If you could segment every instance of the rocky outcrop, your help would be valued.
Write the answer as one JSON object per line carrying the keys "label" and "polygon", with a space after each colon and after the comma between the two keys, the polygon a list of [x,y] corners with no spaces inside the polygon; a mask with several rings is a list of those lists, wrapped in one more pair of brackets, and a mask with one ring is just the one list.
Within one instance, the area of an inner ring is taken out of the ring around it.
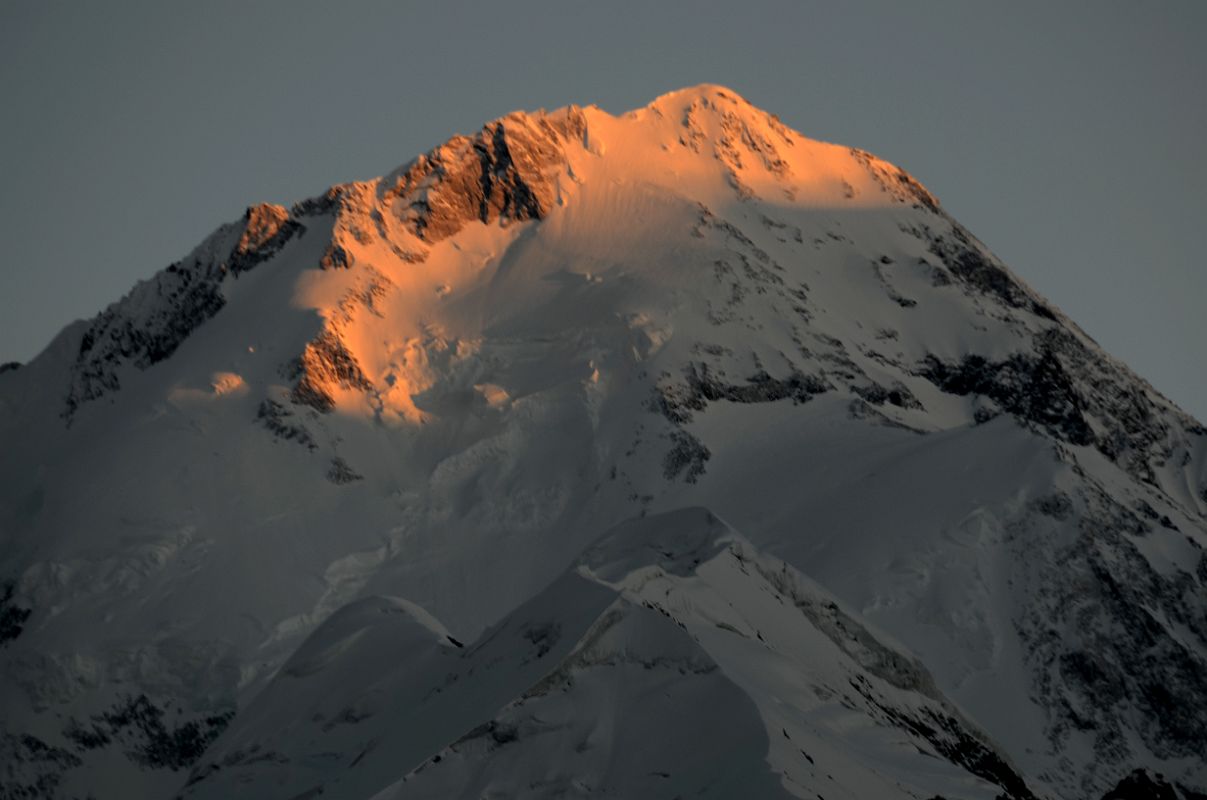
{"label": "rocky outcrop", "polygon": [[321,412],[327,412],[334,408],[335,400],[332,391],[336,388],[370,390],[374,387],[365,375],[356,359],[336,334],[330,331],[326,331],[307,345],[299,361],[299,379],[291,395],[293,402],[309,406]]}
{"label": "rocky outcrop", "polygon": [[228,275],[239,275],[270,259],[306,229],[281,207],[264,204],[248,208],[241,223],[222,226],[186,259],[175,263],[138,285],[127,296],[98,315],[84,332],[72,371],[63,416],[69,422],[80,406],[120,389],[124,370],[131,368],[144,370],[171,356],[196,328],[217,314],[226,303],[221,287]]}
{"label": "rocky outcrop", "polygon": [[927,210],[934,213],[941,213],[938,199],[933,195],[918,181],[903,170],[863,150],[856,148],[850,148],[850,153],[873,177],[880,186],[881,190],[898,202],[910,205],[917,210]]}
{"label": "rocky outcrop", "polygon": [[[1207,643],[1207,616],[1199,599],[1203,587],[1189,571],[1157,572],[1135,542],[1151,535],[1149,524],[1100,488],[1089,485],[1072,496],[1054,495],[1036,500],[1037,512],[1053,519],[1075,522],[1076,537],[1063,545],[1053,542],[1043,526],[1017,525],[1018,547],[1027,553],[1026,604],[1018,624],[1035,678],[1033,692],[1049,715],[1048,735],[1057,751],[1075,734],[1092,739],[1097,770],[1137,762],[1145,748],[1163,758],[1193,758],[1207,750],[1207,729],[1200,711],[1207,703],[1207,664],[1201,655]],[[1086,779],[1081,788],[1087,793],[1095,784]]]}
{"label": "rocky outcrop", "polygon": [[739,403],[761,403],[789,399],[801,404],[833,388],[821,378],[794,372],[782,378],[773,377],[765,371],[760,371],[742,382],[728,382],[715,375],[705,362],[691,363],[684,369],[684,383],[666,381],[659,383],[652,401],[652,408],[678,426],[691,420],[693,411],[701,411],[711,402],[723,400]]}
{"label": "rocky outcrop", "polygon": [[0,646],[18,637],[23,631],[25,622],[31,614],[31,610],[23,607],[13,600],[14,588],[13,583],[7,582],[0,593]]}
{"label": "rocky outcrop", "polygon": [[288,240],[305,232],[305,227],[290,217],[289,212],[282,206],[270,204],[260,204],[248,208],[244,216],[244,227],[231,253],[227,268],[236,273],[247,271],[278,253]]}
{"label": "rocky outcrop", "polygon": [[1189,788],[1176,782],[1170,784],[1161,773],[1152,774],[1144,768],[1138,768],[1122,778],[1116,786],[1102,796],[1101,800],[1207,800],[1207,795]]}
{"label": "rocky outcrop", "polygon": [[926,358],[916,373],[950,394],[986,397],[993,405],[978,408],[978,423],[992,417],[996,409],[1012,414],[1037,429],[1075,445],[1091,445],[1139,479],[1149,483],[1155,481],[1155,469],[1166,462],[1187,436],[1204,436],[1203,427],[1169,405],[1136,376],[1101,352],[1087,347],[1077,336],[1061,326],[1050,327],[1032,337],[1032,348],[996,361],[971,353],[958,362],[946,362],[932,355]]}
{"label": "rocky outcrop", "polygon": [[682,473],[686,482],[694,484],[705,471],[705,464],[711,457],[711,452],[697,437],[682,428],[692,420],[693,412],[704,410],[709,403],[724,400],[737,403],[763,403],[789,399],[799,405],[833,388],[820,378],[795,372],[783,378],[776,378],[762,370],[741,383],[730,383],[714,375],[706,362],[689,363],[684,373],[685,381],[680,383],[664,380],[658,384],[649,406],[674,426],[670,434],[671,448],[663,457],[663,473],[666,480],[674,480]]}
{"label": "rocky outcrop", "polygon": [[15,735],[0,731],[0,798],[26,799],[57,798],[59,787],[68,771],[80,766],[82,761],[76,754],[67,749],[50,744],[31,734]]}
{"label": "rocky outcrop", "polygon": [[233,711],[204,715],[175,724],[168,720],[164,710],[144,694],[134,697],[126,697],[106,711],[92,716],[86,724],[72,719],[64,735],[82,752],[108,747],[112,744],[122,747],[127,758],[145,769],[166,769],[177,771],[192,765],[235,716]]}
{"label": "rocky outcrop", "polygon": [[489,124],[473,137],[460,136],[420,157],[392,177],[382,180],[381,199],[422,241],[437,242],[454,234],[469,222],[519,221],[544,218],[556,201],[556,192],[550,171],[562,162],[565,142],[584,137],[587,122],[580,109],[572,107],[553,114],[514,114]]}
{"label": "rocky outcrop", "polygon": [[[1084,416],[1084,403],[1061,361],[1050,351],[1042,351],[1037,357],[1029,353],[1016,354],[997,363],[977,354],[970,354],[958,363],[945,363],[932,355],[927,358],[919,373],[945,392],[958,395],[979,395],[994,401],[1003,411],[1016,415],[1020,419],[1073,444],[1086,445],[1094,442],[1094,435]],[[988,419],[992,412],[982,411],[978,421]]]}

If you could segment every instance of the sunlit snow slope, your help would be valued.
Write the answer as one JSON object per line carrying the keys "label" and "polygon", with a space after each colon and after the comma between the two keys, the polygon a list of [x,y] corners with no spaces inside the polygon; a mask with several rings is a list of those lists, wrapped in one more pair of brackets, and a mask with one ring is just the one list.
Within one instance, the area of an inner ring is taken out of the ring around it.
{"label": "sunlit snow slope", "polygon": [[0,372],[0,797],[745,797],[1101,797],[1109,791],[1207,791],[1207,430],[1130,372],[1013,275],[904,171],[859,150],[808,140],[726,89],[700,85],[618,118],[593,107],[507,115],[374,181],[342,185],[292,208],[258,205],[93,319],[68,326],[34,362]]}

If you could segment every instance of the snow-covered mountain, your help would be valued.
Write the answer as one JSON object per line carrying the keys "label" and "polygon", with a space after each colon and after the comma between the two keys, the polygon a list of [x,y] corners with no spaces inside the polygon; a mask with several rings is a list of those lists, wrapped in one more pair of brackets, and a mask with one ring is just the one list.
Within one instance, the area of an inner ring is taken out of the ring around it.
{"label": "snow-covered mountain", "polygon": [[0,371],[0,797],[378,798],[583,797],[1033,798],[1202,797],[1207,775],[1207,430],[1143,382],[1014,276],[907,173],[863,151],[808,140],[725,88],[700,85],[618,117],[592,107],[510,115],[448,142],[378,180],[341,185],[291,208],[257,205],[93,319],[68,326],[32,363]]}

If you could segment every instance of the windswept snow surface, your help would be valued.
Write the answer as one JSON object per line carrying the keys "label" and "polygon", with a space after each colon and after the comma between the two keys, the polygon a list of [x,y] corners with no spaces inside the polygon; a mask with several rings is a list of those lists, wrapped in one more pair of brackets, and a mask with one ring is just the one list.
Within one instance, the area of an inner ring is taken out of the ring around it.
{"label": "windswept snow surface", "polygon": [[903,170],[859,150],[808,140],[721,86],[679,90],[620,117],[592,107],[510,115],[450,141],[377,180],[343,185],[289,208],[258,205],[93,319],[72,324],[34,361],[0,376],[0,797],[674,797],[1100,797],[1116,786],[1162,785],[1179,794],[1207,788],[1207,429],[1163,398],[1015,277]]}

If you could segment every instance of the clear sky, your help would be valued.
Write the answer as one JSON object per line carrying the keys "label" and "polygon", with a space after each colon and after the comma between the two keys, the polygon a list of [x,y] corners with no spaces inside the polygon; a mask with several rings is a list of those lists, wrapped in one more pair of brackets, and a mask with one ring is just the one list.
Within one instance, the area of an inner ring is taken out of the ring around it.
{"label": "clear sky", "polygon": [[257,200],[289,204],[338,182],[377,176],[449,137],[511,110],[593,103],[615,113],[644,105],[661,92],[704,82],[726,84],[808,136],[865,148],[909,170],[1018,273],[1072,316],[1099,342],[1201,420],[1207,420],[1207,155],[1207,2],[850,2],[452,2],[153,2],[81,3],[4,0],[0,16],[0,361],[30,359],[65,323],[92,315]]}

